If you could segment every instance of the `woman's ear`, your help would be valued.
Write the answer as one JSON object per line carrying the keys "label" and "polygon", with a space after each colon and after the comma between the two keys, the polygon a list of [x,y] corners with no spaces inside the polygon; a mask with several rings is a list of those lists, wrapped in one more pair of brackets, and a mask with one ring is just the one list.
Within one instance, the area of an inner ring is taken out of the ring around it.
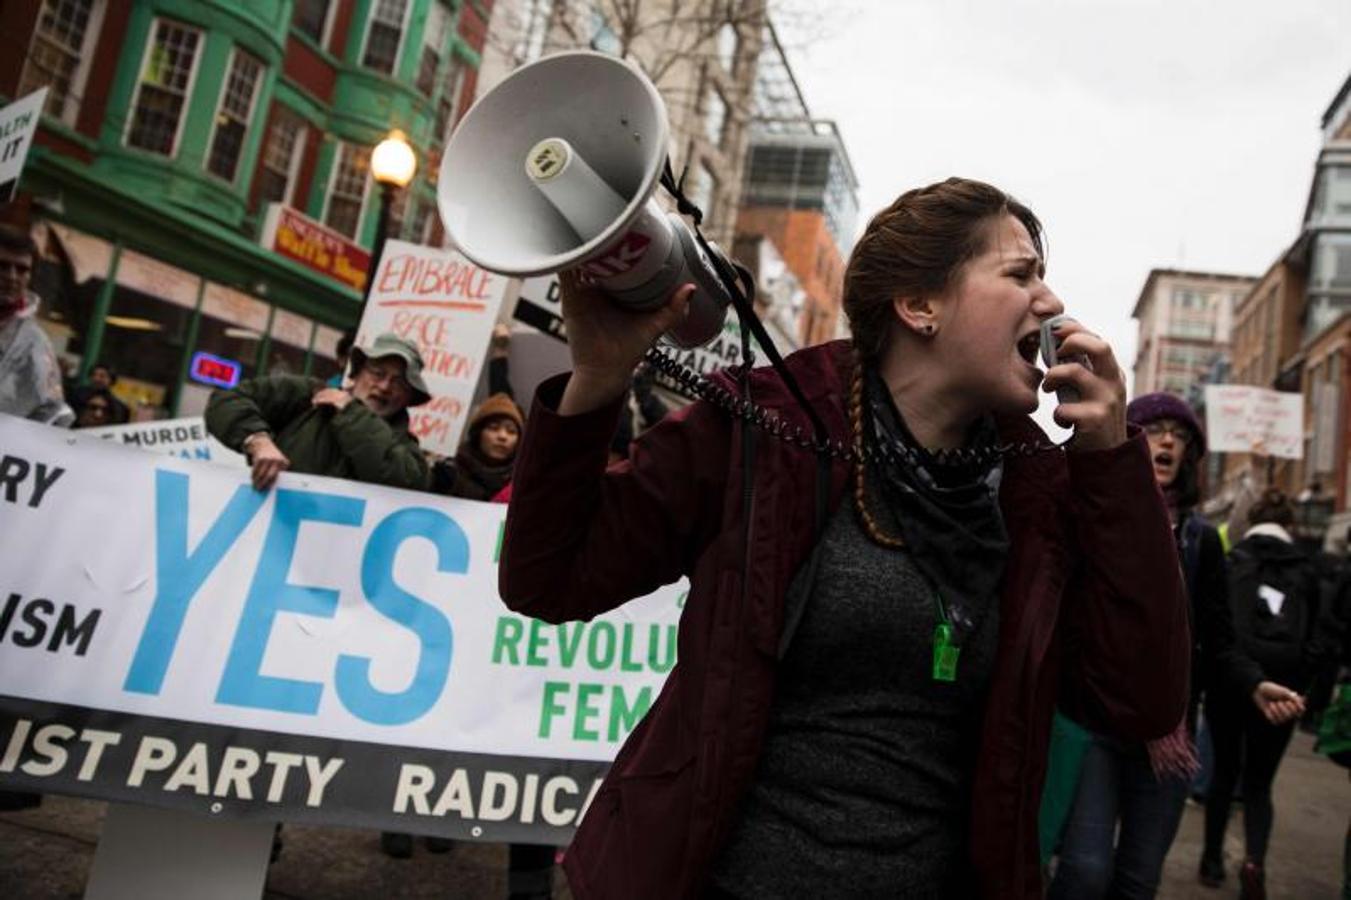
{"label": "woman's ear", "polygon": [[938,304],[930,297],[917,295],[896,295],[891,302],[898,325],[905,331],[925,337],[931,337],[935,335],[939,326]]}

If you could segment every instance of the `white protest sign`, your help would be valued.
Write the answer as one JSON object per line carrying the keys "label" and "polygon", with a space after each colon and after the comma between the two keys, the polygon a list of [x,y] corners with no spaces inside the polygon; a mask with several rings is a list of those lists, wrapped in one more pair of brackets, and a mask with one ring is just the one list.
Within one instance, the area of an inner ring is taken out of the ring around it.
{"label": "white protest sign", "polygon": [[13,195],[41,116],[41,112],[48,90],[44,87],[0,109],[0,192],[7,201]]}
{"label": "white protest sign", "polygon": [[454,250],[429,247],[391,240],[385,244],[357,337],[358,346],[366,346],[378,335],[389,330],[416,343],[425,361],[424,375],[433,401],[410,411],[412,431],[424,449],[448,456],[455,453],[470,410],[473,393],[483,366],[492,330],[508,284],[508,278],[484,270]]}
{"label": "white protest sign", "polygon": [[1248,385],[1223,384],[1205,386],[1207,445],[1212,452],[1257,453],[1281,458],[1298,459],[1303,456],[1303,398],[1300,394],[1275,391]]}
{"label": "white protest sign", "polygon": [[209,433],[202,417],[189,417],[178,419],[133,423],[85,429],[75,432],[82,436],[99,438],[142,449],[180,457],[242,467],[247,465],[246,457],[227,448]]}
{"label": "white protest sign", "polygon": [[[739,365],[742,361],[741,324],[734,310],[729,307],[725,317],[722,331],[710,341],[698,347],[685,349],[662,345],[663,349],[684,367],[700,375],[708,375],[718,370]],[[696,398],[680,384],[669,378],[661,371],[655,376],[657,384],[688,399]]]}
{"label": "white protest sign", "polygon": [[675,661],[677,624],[686,587],[673,584],[588,622],[552,625],[506,610],[495,590],[505,507],[288,472],[266,493],[252,489],[247,472],[95,441],[71,440],[71,433],[0,415],[0,512],[6,524],[0,570],[0,788],[59,792],[236,815],[421,832],[485,840],[566,843],[618,747],[653,703]]}

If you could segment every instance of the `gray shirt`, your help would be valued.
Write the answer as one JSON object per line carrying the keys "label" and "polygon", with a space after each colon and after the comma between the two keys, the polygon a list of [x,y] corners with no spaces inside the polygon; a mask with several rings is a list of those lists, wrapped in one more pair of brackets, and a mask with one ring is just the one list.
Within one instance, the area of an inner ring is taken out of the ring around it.
{"label": "gray shirt", "polygon": [[[933,680],[932,641],[938,618],[934,592],[907,552],[877,546],[863,531],[851,502],[844,502],[830,521],[822,542],[816,581],[777,679],[775,702],[759,767],[731,834],[711,873],[714,885],[737,897],[946,897],[966,894],[960,879],[970,869],[965,857],[969,794],[988,679],[992,671],[998,634],[997,598],[966,598],[966,606],[980,622],[963,643],[955,683]],[[888,514],[880,518],[890,534],[898,533]]]}

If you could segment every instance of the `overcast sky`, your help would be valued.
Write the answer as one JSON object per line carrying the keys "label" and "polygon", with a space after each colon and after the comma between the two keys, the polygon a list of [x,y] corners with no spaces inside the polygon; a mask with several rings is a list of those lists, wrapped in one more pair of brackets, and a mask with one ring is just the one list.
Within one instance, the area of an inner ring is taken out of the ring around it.
{"label": "overcast sky", "polygon": [[1030,204],[1046,226],[1049,242],[1049,282],[1073,314],[1110,340],[1125,367],[1133,361],[1136,328],[1129,315],[1150,268],[1171,267],[1260,275],[1298,234],[1320,140],[1320,118],[1351,70],[1351,0],[1060,0],[848,0],[824,25],[825,36],[809,43],[785,34],[796,75],[814,116],[837,119],[860,182],[860,225],[903,190],[956,174],[990,181]]}

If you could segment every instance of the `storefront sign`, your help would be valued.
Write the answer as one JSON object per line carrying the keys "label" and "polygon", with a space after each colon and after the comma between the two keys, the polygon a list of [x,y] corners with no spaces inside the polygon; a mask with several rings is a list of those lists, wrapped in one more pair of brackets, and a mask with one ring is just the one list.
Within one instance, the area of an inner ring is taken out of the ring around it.
{"label": "storefront sign", "polygon": [[48,89],[44,87],[0,109],[0,197],[7,201],[13,197],[34,135],[38,126]]}
{"label": "storefront sign", "polygon": [[1299,459],[1303,457],[1303,425],[1304,399],[1301,394],[1276,391],[1248,385],[1206,385],[1205,390],[1207,445],[1212,452],[1236,452],[1261,454],[1280,458]]}
{"label": "storefront sign", "polygon": [[425,450],[448,456],[455,454],[487,352],[490,335],[509,280],[479,267],[454,250],[428,247],[392,240],[386,243],[357,336],[358,346],[367,346],[379,333],[391,331],[416,343],[425,361],[424,373],[433,401],[412,411],[412,430]]}
{"label": "storefront sign", "polygon": [[247,472],[143,453],[10,417],[0,417],[6,535],[0,555],[0,789],[63,793],[268,821],[293,820],[494,841],[566,844],[620,744],[652,705],[676,660],[676,630],[685,587],[674,584],[591,621],[552,625],[507,611],[496,594],[498,554],[506,507],[286,472],[272,491],[255,491]]}
{"label": "storefront sign", "polygon": [[201,280],[195,275],[162,261],[131,250],[124,250],[120,256],[116,274],[116,282],[121,285],[189,310],[195,309]]}
{"label": "storefront sign", "polygon": [[269,204],[262,233],[262,246],[359,292],[364,289],[371,258],[369,253],[347,237],[303,215],[294,209],[279,203]]}
{"label": "storefront sign", "polygon": [[197,351],[191,358],[189,375],[192,379],[202,383],[222,388],[234,388],[239,382],[244,368],[241,363],[211,354],[204,351]]}

